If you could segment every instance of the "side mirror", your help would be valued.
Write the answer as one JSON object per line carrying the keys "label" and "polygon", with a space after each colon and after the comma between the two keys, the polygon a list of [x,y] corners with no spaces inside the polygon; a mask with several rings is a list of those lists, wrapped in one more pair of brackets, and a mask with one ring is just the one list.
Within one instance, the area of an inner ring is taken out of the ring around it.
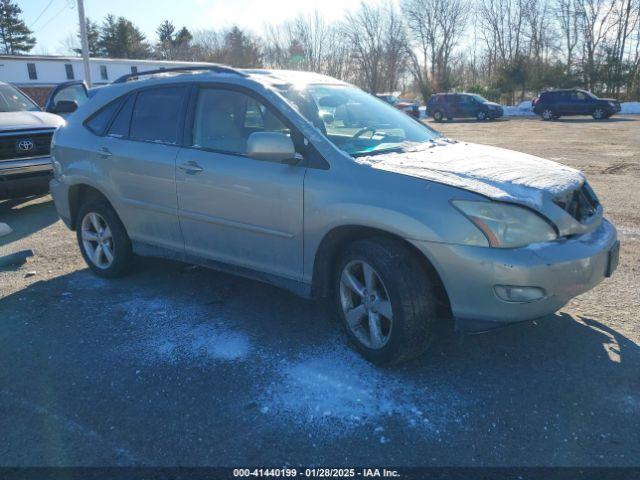
{"label": "side mirror", "polygon": [[68,114],[72,113],[76,111],[78,107],[78,103],[73,100],[60,100],[53,105],[48,111],[55,114]]}
{"label": "side mirror", "polygon": [[293,165],[299,163],[300,157],[296,154],[294,145],[290,137],[282,133],[274,132],[255,132],[249,136],[247,144],[247,153],[249,157],[259,160],[277,162]]}

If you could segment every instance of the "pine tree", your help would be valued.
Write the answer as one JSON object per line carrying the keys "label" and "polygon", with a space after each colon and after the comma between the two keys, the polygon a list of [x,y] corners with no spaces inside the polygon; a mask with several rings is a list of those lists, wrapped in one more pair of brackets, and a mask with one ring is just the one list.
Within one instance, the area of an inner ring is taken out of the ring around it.
{"label": "pine tree", "polygon": [[151,53],[151,49],[144,36],[138,28],[129,20],[123,17],[116,18],[114,15],[107,15],[104,19],[97,44],[101,54],[113,58],[149,58]]}
{"label": "pine tree", "polygon": [[172,50],[174,38],[175,27],[172,22],[166,20],[160,24],[156,31],[159,41],[156,46],[156,56],[161,59],[166,60],[172,60]]}
{"label": "pine tree", "polygon": [[158,36],[160,43],[162,44],[173,41],[175,29],[173,23],[168,20],[164,20],[157,29],[156,32]]}
{"label": "pine tree", "polygon": [[[89,53],[90,57],[97,57],[102,56],[101,51],[98,44],[100,33],[100,27],[96,22],[92,21],[88,18],[86,18],[86,28],[88,44]],[[79,55],[82,54],[81,48],[77,48],[73,51]],[[81,43],[80,34],[78,30],[77,36]]]}
{"label": "pine tree", "polygon": [[191,58],[191,43],[193,37],[189,30],[185,27],[176,32],[176,28],[172,22],[165,20],[160,24],[156,30],[159,40],[155,47],[155,53],[156,57],[165,60],[187,60]]}
{"label": "pine tree", "polygon": [[234,26],[226,32],[224,39],[224,62],[235,67],[253,67],[262,65],[262,53],[258,41],[243,31],[238,26]]}
{"label": "pine tree", "polygon": [[184,27],[177,33],[176,34],[174,39],[174,43],[179,46],[184,45],[188,45],[193,39],[193,37],[189,30],[185,27]]}
{"label": "pine tree", "polygon": [[2,48],[4,54],[15,55],[23,53],[27,53],[35,46],[36,41],[32,34],[33,32],[29,29],[21,18],[22,11],[18,5],[13,3],[12,0],[0,0],[0,48]]}

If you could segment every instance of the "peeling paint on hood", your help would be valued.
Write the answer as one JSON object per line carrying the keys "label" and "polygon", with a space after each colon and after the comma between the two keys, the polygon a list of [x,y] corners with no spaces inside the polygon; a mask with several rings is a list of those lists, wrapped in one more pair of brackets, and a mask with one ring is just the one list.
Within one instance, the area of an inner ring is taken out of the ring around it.
{"label": "peeling paint on hood", "polygon": [[496,200],[518,203],[537,209],[542,207],[544,193],[554,196],[579,188],[585,180],[584,176],[580,171],[549,160],[522,153],[500,148],[445,139],[437,139],[431,142],[405,145],[402,151],[359,157],[355,158],[356,162],[373,168],[429,180],[468,190]]}

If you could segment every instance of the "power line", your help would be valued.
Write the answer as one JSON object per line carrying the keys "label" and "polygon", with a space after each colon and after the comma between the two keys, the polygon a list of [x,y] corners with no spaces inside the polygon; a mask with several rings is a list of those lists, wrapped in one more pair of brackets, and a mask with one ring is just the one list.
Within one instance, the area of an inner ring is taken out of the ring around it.
{"label": "power line", "polygon": [[34,33],[37,33],[41,31],[47,26],[69,7],[68,6],[66,2],[61,10],[60,10],[43,25],[39,27],[39,29]]}
{"label": "power line", "polygon": [[37,23],[38,21],[51,5],[52,4],[54,0],[50,0],[44,8],[36,18],[29,26],[30,27],[31,27]]}

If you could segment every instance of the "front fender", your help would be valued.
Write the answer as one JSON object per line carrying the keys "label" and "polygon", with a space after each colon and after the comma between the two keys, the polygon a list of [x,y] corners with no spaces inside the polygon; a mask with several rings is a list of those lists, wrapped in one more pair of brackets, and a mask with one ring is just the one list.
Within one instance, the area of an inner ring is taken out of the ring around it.
{"label": "front fender", "polygon": [[315,258],[323,239],[335,229],[343,227],[364,227],[387,233],[407,240],[457,244],[469,244],[471,238],[478,238],[482,241],[487,241],[477,228],[449,203],[453,199],[463,199],[476,200],[485,198],[471,192],[413,177],[374,169],[367,166],[355,164],[344,168],[334,167],[327,171],[309,170],[305,179],[304,222],[304,279],[309,282],[313,275]]}

